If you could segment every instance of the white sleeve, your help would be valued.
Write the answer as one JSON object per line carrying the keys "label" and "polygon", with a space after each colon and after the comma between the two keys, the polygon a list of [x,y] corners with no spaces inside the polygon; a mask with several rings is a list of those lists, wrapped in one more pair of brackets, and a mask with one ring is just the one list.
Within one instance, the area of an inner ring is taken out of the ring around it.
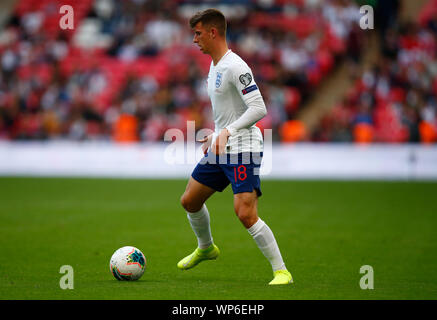
{"label": "white sleeve", "polygon": [[253,78],[252,70],[246,65],[241,65],[233,71],[233,83],[247,107],[247,109],[239,118],[225,128],[229,131],[231,136],[235,135],[239,129],[248,128],[264,117],[268,113],[263,99],[258,87]]}

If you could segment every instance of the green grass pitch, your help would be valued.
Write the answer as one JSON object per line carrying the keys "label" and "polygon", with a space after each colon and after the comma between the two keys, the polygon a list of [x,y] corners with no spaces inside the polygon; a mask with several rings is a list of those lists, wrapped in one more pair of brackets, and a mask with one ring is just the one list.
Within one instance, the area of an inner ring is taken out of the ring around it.
{"label": "green grass pitch", "polygon": [[[184,180],[65,179],[64,179],[50,178],[0,178],[0,299],[219,299],[437,299],[437,182],[390,182],[262,181],[263,196],[259,199],[259,214],[273,230],[285,261],[296,282],[290,286],[271,287],[266,284],[272,279],[271,267],[233,212],[232,192],[229,187],[222,193],[216,193],[207,203],[210,212],[214,240],[222,251],[218,260],[204,262],[192,270],[181,271],[176,268],[177,261],[193,250],[197,243],[179,201],[186,184]],[[142,278],[135,282],[120,282],[114,279],[109,270],[109,259],[114,251],[125,245],[132,245],[141,249],[147,258],[147,269]],[[62,290],[58,284],[62,275],[58,272],[62,265],[71,265],[74,270],[74,290]],[[360,267],[364,265],[371,265],[374,271],[374,290],[361,290],[359,284],[361,276]]]}

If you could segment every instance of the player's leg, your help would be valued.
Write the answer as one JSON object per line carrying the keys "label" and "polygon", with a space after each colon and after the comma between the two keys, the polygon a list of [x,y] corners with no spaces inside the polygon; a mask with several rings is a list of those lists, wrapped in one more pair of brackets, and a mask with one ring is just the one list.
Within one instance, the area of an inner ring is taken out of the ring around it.
{"label": "player's leg", "polygon": [[286,284],[292,281],[291,274],[287,271],[273,233],[266,223],[259,218],[257,209],[258,197],[262,195],[260,187],[260,179],[259,174],[260,162],[258,157],[263,155],[256,154],[240,153],[241,154],[230,155],[228,163],[221,166],[232,186],[234,194],[234,209],[238,217],[249,233],[254,239],[258,247],[271,264],[273,269],[275,279],[269,284]]}
{"label": "player's leg", "polygon": [[258,198],[257,193],[254,189],[252,192],[248,192],[238,193],[234,195],[234,208],[237,215],[240,220],[254,240],[260,250],[268,260],[273,268],[274,278],[269,284],[287,284],[292,282],[291,274],[287,270],[281,255],[279,248],[272,231],[269,227],[263,220],[258,217],[257,206]]}
{"label": "player's leg", "polygon": [[187,213],[187,217],[194,232],[198,240],[198,247],[201,249],[207,249],[213,242],[211,234],[210,223],[210,218],[208,210],[205,204],[206,200],[215,192],[215,190],[207,186],[200,183],[191,177],[190,177],[184,193],[181,198],[181,204]]}
{"label": "player's leg", "polygon": [[186,270],[192,268],[202,261],[216,259],[220,253],[218,248],[213,242],[211,233],[209,213],[205,203],[208,198],[216,191],[220,191],[224,189],[228,183],[220,169],[211,165],[202,165],[198,164],[189,180],[185,191],[181,198],[181,203],[187,213],[187,217],[198,241],[198,247],[189,255],[179,261],[177,265],[179,269]]}

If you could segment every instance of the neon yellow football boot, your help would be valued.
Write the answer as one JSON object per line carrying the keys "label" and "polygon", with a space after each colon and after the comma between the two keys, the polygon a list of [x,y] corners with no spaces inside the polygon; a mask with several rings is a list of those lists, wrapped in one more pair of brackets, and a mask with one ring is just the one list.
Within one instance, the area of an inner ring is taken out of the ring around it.
{"label": "neon yellow football boot", "polygon": [[186,270],[190,269],[194,267],[201,262],[205,260],[213,260],[217,258],[219,256],[220,252],[219,248],[214,244],[212,244],[212,245],[205,249],[196,248],[196,250],[191,254],[187,256],[178,262],[177,267],[182,270]]}
{"label": "neon yellow football boot", "polygon": [[288,284],[293,283],[293,279],[289,271],[287,270],[278,270],[273,273],[274,277],[274,279],[268,284],[271,285],[284,285]]}

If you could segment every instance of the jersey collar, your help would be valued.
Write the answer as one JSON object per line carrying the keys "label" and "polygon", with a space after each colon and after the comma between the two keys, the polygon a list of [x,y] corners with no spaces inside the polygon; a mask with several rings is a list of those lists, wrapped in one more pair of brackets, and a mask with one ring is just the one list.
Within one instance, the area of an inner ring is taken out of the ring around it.
{"label": "jersey collar", "polygon": [[233,50],[229,49],[228,50],[220,59],[215,66],[214,65],[213,63],[214,68],[215,67],[217,67],[220,62]]}

